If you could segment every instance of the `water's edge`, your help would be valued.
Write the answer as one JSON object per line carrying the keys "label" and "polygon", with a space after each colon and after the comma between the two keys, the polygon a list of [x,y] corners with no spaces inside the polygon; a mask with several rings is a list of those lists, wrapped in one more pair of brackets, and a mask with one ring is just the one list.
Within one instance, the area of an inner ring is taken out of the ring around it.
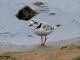
{"label": "water's edge", "polygon": [[37,50],[46,49],[55,48],[53,49],[58,48],[60,48],[64,46],[71,45],[73,45],[80,46],[80,37],[75,38],[66,40],[62,40],[54,42],[47,42],[46,46],[44,46],[44,47],[37,44],[29,46],[23,45],[20,46],[7,43],[2,43],[2,45],[0,41],[0,53],[7,52],[17,52],[30,51],[35,50],[39,49]]}

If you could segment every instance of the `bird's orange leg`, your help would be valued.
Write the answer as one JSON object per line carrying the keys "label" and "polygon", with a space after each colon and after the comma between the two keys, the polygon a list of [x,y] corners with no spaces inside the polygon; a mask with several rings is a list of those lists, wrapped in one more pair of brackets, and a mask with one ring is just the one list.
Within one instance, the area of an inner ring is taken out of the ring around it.
{"label": "bird's orange leg", "polygon": [[41,46],[43,46],[44,45],[43,36],[41,36]]}
{"label": "bird's orange leg", "polygon": [[45,39],[43,44],[45,45],[47,38],[45,35]]}

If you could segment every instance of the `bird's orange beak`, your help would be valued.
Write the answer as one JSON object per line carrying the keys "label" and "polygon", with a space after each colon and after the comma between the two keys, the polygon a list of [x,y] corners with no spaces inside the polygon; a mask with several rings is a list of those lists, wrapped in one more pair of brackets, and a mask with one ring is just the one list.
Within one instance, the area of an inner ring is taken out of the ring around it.
{"label": "bird's orange beak", "polygon": [[33,23],[33,21],[29,21],[30,23],[29,27],[30,26],[33,26],[34,21]]}
{"label": "bird's orange beak", "polygon": [[33,24],[28,25],[31,26],[33,26]]}

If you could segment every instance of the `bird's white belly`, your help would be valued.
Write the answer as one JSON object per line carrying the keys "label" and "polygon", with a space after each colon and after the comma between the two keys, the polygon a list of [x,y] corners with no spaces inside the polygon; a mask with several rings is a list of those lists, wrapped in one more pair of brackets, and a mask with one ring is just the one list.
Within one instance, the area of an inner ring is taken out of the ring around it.
{"label": "bird's white belly", "polygon": [[35,29],[37,30],[33,30],[35,34],[39,35],[40,36],[45,36],[51,33],[52,33],[53,30],[45,31],[47,30],[39,29]]}

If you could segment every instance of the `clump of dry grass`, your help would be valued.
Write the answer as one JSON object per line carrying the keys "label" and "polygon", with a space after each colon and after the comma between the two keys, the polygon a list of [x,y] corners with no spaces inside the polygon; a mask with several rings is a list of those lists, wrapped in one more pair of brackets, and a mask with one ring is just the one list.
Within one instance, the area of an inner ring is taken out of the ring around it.
{"label": "clump of dry grass", "polygon": [[71,60],[80,60],[80,56],[77,57]]}

